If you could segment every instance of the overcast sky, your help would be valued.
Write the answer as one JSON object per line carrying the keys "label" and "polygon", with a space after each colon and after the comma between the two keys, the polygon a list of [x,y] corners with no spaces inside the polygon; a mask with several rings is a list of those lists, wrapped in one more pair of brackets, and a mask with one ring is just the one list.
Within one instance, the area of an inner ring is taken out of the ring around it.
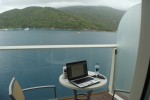
{"label": "overcast sky", "polygon": [[90,6],[107,6],[118,9],[122,10],[126,10],[136,4],[141,2],[141,0],[0,0],[0,13],[4,11],[12,9],[17,8],[21,9],[29,6],[40,6],[45,7],[45,6],[58,8],[60,7],[73,6],[80,5],[87,6],[85,5]]}

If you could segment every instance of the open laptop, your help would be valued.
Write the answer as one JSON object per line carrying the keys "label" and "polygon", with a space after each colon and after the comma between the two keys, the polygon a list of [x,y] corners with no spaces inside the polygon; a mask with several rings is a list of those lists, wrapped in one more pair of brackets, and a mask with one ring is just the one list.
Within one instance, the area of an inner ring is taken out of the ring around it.
{"label": "open laptop", "polygon": [[69,82],[81,88],[89,86],[100,82],[100,81],[95,78],[94,78],[90,76],[88,76],[88,73],[87,64],[86,60],[82,61],[81,61],[69,63],[66,64],[67,70],[67,74]]}

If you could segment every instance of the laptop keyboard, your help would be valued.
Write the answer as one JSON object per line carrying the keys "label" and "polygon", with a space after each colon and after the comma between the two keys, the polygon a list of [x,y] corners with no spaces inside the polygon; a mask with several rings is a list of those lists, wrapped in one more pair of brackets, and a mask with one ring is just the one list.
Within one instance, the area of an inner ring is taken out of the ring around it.
{"label": "laptop keyboard", "polygon": [[89,81],[94,79],[90,77],[86,77],[78,80],[73,81],[76,82],[78,84],[84,83]]}

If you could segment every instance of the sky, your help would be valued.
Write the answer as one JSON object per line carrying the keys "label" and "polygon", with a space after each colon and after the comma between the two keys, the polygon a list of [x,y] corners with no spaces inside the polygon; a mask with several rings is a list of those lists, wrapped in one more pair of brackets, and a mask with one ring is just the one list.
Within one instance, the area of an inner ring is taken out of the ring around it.
{"label": "sky", "polygon": [[106,6],[111,7],[116,9],[125,10],[129,9],[131,7],[136,4],[141,2],[141,0],[0,0],[0,13],[1,13],[8,10],[16,8],[20,9],[30,6],[35,6],[48,7],[52,7],[57,8],[71,6]]}

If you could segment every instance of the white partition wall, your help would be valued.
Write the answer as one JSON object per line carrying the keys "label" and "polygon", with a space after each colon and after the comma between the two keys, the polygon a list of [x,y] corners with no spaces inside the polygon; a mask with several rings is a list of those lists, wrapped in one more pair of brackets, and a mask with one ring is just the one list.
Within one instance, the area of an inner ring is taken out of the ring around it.
{"label": "white partition wall", "polygon": [[139,41],[140,33],[141,15],[141,4],[138,4],[128,10],[125,14],[121,20],[121,21],[118,28],[117,37],[117,50],[118,52],[116,56],[116,63],[115,78],[115,82],[114,86],[119,89],[122,89],[130,91],[132,84],[136,64],[137,56]]}
{"label": "white partition wall", "polygon": [[150,100],[150,90],[149,93],[147,92],[146,96],[149,96],[149,99],[148,98],[141,95],[142,93],[145,81],[147,72],[148,71],[150,56],[150,33],[149,35],[150,31],[150,19],[149,21],[150,15],[150,10],[149,12],[150,6],[150,0],[142,0],[142,9],[141,26],[140,39],[139,44],[138,55],[136,64],[136,68],[134,77],[132,86],[131,93],[129,100],[146,100]]}

